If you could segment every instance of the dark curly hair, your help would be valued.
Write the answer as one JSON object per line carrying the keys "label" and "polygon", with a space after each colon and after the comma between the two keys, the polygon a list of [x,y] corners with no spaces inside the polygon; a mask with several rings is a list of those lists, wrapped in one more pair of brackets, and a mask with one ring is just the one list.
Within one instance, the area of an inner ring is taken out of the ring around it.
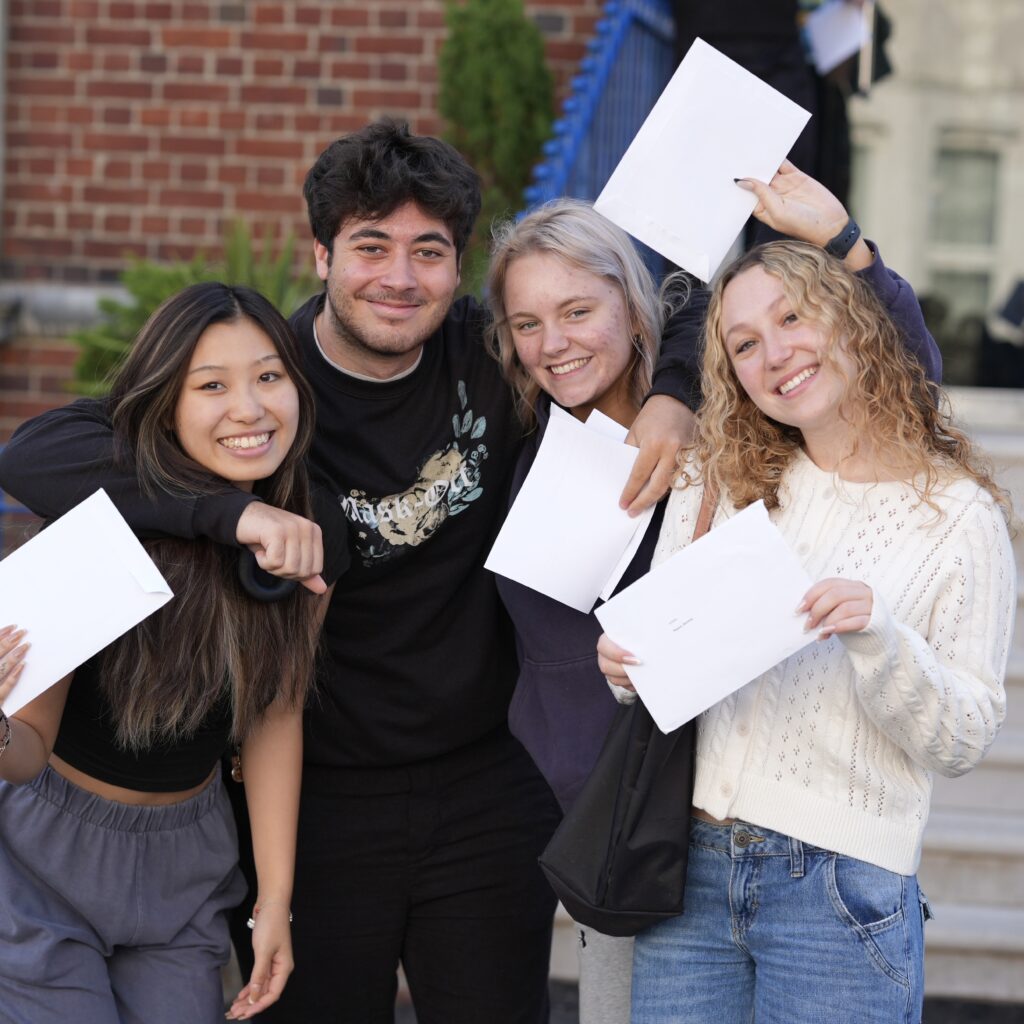
{"label": "dark curly hair", "polygon": [[434,137],[412,135],[406,122],[384,118],[339,139],[324,150],[306,176],[303,190],[313,236],[331,253],[334,239],[344,221],[353,217],[370,220],[382,219],[407,202],[413,201],[428,214],[445,223],[451,232],[458,256],[463,253],[481,207],[480,181],[478,175],[452,146]]}

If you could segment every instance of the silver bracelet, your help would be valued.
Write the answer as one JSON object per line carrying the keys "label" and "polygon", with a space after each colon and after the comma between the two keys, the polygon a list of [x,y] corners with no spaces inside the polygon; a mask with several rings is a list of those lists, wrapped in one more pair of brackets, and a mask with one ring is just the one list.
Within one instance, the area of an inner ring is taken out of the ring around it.
{"label": "silver bracelet", "polygon": [[3,734],[0,738],[0,757],[5,752],[11,741],[12,731],[9,719],[4,712],[0,709],[0,726],[2,726]]}

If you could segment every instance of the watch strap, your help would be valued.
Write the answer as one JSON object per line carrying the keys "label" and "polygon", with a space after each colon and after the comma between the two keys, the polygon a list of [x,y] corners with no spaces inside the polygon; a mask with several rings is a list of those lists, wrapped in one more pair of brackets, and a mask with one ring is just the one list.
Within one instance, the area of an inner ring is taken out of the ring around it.
{"label": "watch strap", "polygon": [[861,229],[851,216],[843,229],[824,246],[825,251],[830,255],[840,260],[844,260],[861,235]]}

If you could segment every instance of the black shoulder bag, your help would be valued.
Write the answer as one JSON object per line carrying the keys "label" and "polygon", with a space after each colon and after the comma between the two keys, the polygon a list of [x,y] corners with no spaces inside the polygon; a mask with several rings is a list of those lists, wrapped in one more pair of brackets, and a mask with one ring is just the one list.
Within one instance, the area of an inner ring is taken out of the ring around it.
{"label": "black shoulder bag", "polygon": [[[540,867],[573,920],[608,936],[631,936],[658,922],[682,914],[694,769],[695,721],[688,722],[667,735],[661,732],[640,699],[619,708],[592,773],[539,859]],[[692,540],[698,540],[708,529],[718,501],[706,487]]]}

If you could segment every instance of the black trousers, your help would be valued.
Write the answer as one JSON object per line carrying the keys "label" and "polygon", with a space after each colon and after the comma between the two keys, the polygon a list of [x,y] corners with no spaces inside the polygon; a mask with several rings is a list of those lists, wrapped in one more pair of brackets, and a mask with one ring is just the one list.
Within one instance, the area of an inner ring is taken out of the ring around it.
{"label": "black trousers", "polygon": [[392,1024],[398,965],[404,966],[419,1024],[543,1024],[547,1019],[547,981],[555,900],[536,863],[560,816],[554,797],[524,750],[504,728],[470,747],[401,769],[305,769],[300,817],[293,925],[296,969],[279,1004],[261,1016],[261,1020],[299,1024],[312,1021]]}

